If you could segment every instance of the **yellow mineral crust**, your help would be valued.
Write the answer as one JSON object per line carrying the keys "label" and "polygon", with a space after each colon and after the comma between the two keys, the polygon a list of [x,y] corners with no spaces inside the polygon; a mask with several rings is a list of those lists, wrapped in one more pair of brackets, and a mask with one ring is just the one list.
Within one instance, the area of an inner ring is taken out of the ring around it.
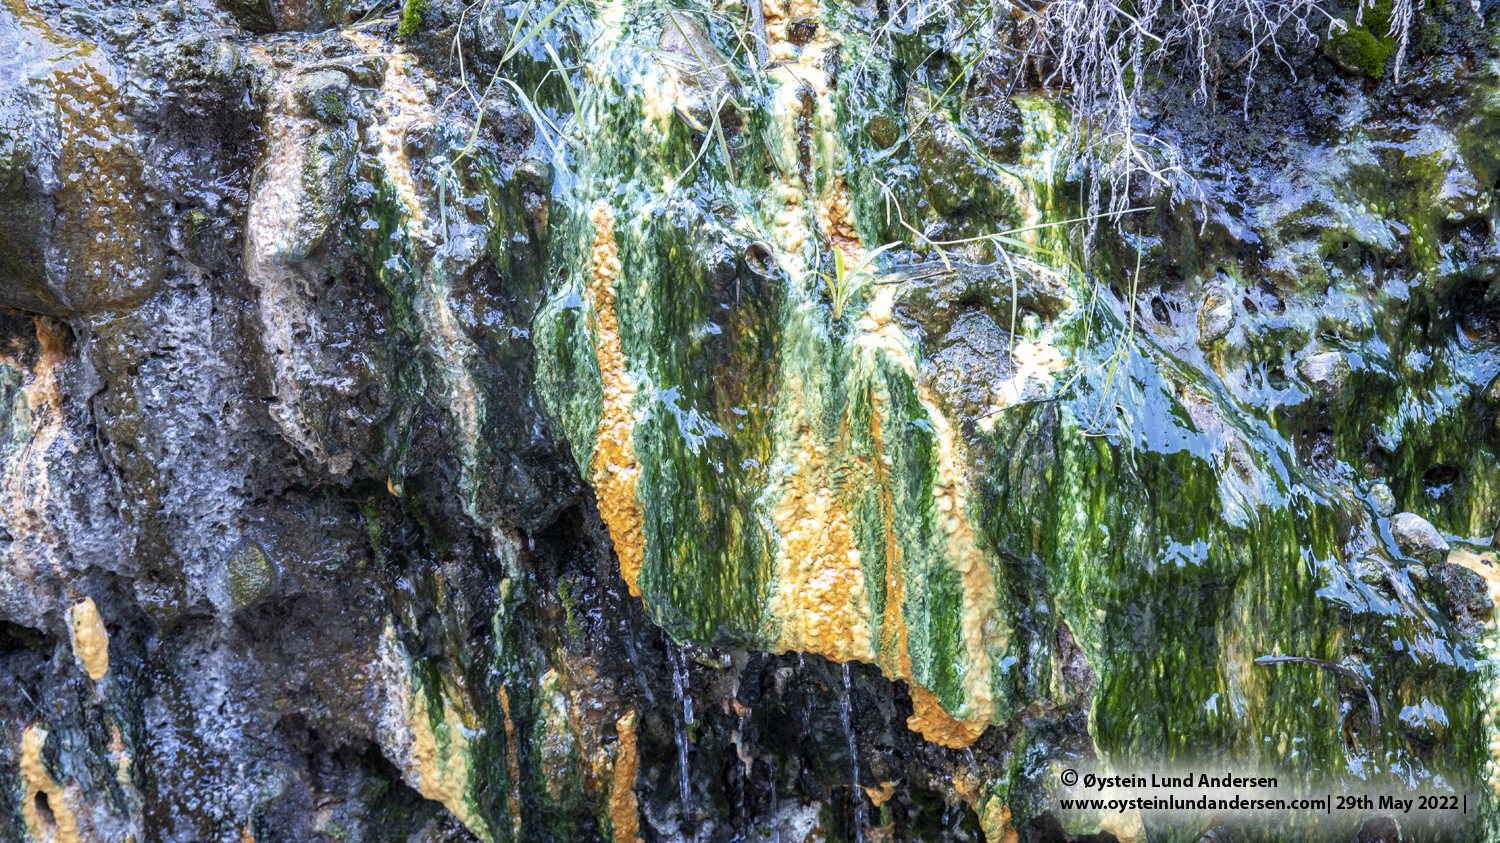
{"label": "yellow mineral crust", "polygon": [[[365,52],[386,58],[388,66],[375,107],[380,116],[372,129],[380,144],[378,156],[387,180],[404,207],[411,232],[415,237],[425,237],[427,220],[407,147],[409,133],[416,127],[439,122],[426,93],[424,71],[410,55],[367,34],[348,29],[344,34]],[[457,324],[444,289],[423,297],[427,305],[420,314],[423,324],[439,340],[428,344],[442,360],[448,408],[462,434],[462,462],[473,462],[479,442],[482,410],[474,381],[468,374],[470,362],[476,352]]]}
{"label": "yellow mineral crust", "polygon": [[60,541],[51,521],[43,513],[51,504],[49,455],[56,446],[77,450],[65,425],[59,374],[66,360],[66,329],[61,322],[37,315],[33,320],[40,353],[35,367],[29,370],[17,359],[7,355],[0,355],[0,362],[24,374],[23,390],[28,433],[21,450],[5,463],[0,488],[0,515],[9,534],[24,539],[15,545],[26,544],[28,552],[12,555],[13,565],[30,567],[37,574],[36,562],[41,561],[54,572],[59,569],[55,549]]}
{"label": "yellow mineral crust", "polygon": [[412,755],[421,795],[443,804],[468,828],[477,832],[485,828],[483,820],[472,812],[468,799],[471,776],[467,730],[461,713],[445,697],[440,725],[441,737],[435,730],[427,707],[419,705],[412,710],[409,720],[413,738]]}
{"label": "yellow mineral crust", "polygon": [[442,707],[440,717],[434,718],[429,694],[412,683],[413,666],[391,623],[387,622],[380,645],[380,673],[387,697],[377,730],[382,750],[401,770],[404,780],[423,796],[441,803],[472,832],[483,840],[494,840],[484,817],[473,811],[470,799],[473,780],[470,739],[472,717],[463,700],[438,691]]}
{"label": "yellow mineral crust", "polygon": [[1011,355],[1015,370],[1011,377],[992,386],[991,396],[993,401],[980,425],[981,429],[990,430],[998,417],[999,411],[1019,403],[1026,397],[1028,386],[1033,384],[1045,388],[1053,382],[1053,374],[1066,368],[1067,360],[1045,337],[1033,342],[1024,340],[1016,343]]}
{"label": "yellow mineral crust", "polygon": [[74,655],[92,680],[97,681],[103,678],[109,667],[108,645],[109,641],[107,631],[98,614],[97,608],[92,598],[86,598],[68,609],[69,631]]}
{"label": "yellow mineral crust", "polygon": [[[821,26],[814,40],[802,47],[796,59],[773,62],[764,72],[773,86],[773,112],[780,125],[779,138],[772,138],[781,144],[780,157],[787,161],[798,161],[798,147],[801,136],[799,121],[807,120],[809,152],[816,160],[811,162],[813,170],[831,176],[843,168],[844,152],[834,128],[837,120],[832,81],[825,68],[832,45]],[[806,96],[810,92],[812,96],[810,113]]]}
{"label": "yellow mineral crust", "polygon": [[610,815],[613,826],[613,840],[617,843],[634,843],[638,838],[639,824],[637,796],[633,793],[638,770],[637,737],[636,733],[637,713],[632,710],[617,721],[617,729],[620,740],[618,754],[614,764],[612,786],[610,798]]}
{"label": "yellow mineral crust", "polygon": [[[887,599],[883,618],[873,617],[850,516],[836,490],[823,446],[804,425],[782,458],[792,465],[779,487],[773,518],[782,542],[768,612],[779,626],[777,647],[815,653],[839,661],[877,662],[890,677],[913,680],[903,611],[904,579],[888,478],[877,447],[875,474],[882,491],[881,517],[886,523],[885,571]],[[967,746],[977,739],[994,715],[986,634],[1003,634],[994,621],[995,586],[965,508],[966,479],[950,425],[932,399],[924,394],[921,401],[937,434],[938,475],[933,490],[933,510],[946,537],[944,554],[958,573],[964,594],[964,617],[960,620],[967,681],[963,702],[968,721],[953,719],[928,690],[912,682],[917,711],[908,724],[929,739],[948,746]],[[634,493],[639,470],[631,442],[633,388],[621,349],[613,289],[621,273],[609,209],[601,204],[590,214],[595,226],[591,289],[598,328],[597,354],[605,388],[605,408],[594,450],[593,484],[601,500],[601,512],[615,542],[623,574],[633,594],[644,553],[641,515]],[[843,155],[836,136],[822,128],[834,123],[830,81],[823,64],[832,42],[823,26],[801,49],[785,42],[790,21],[821,16],[819,0],[770,0],[763,4],[767,33],[778,61],[765,71],[775,87],[780,130],[778,160],[798,161],[799,120],[807,120],[814,168],[837,170]],[[770,243],[794,277],[804,269],[803,249],[812,241],[814,223],[841,252],[849,269],[865,254],[853,222],[847,183],[832,175],[819,193],[793,166],[769,189]],[[893,362],[916,381],[920,369],[912,342],[892,319],[894,287],[884,287],[861,322],[857,342],[865,354]],[[670,121],[666,90],[647,94],[647,122]],[[873,396],[877,442],[880,411],[890,405],[889,395]]]}
{"label": "yellow mineral crust", "polygon": [[675,70],[667,69],[663,78],[642,78],[639,83],[643,98],[642,109],[646,127],[657,129],[663,137],[669,135],[678,86]]}
{"label": "yellow mineral crust", "polygon": [[[259,291],[261,324],[260,340],[272,363],[271,386],[275,398],[268,407],[273,418],[295,446],[325,463],[330,461],[319,436],[309,427],[299,410],[299,371],[292,352],[297,348],[295,337],[308,326],[306,297],[286,265],[285,256],[297,253],[315,204],[302,183],[307,155],[319,126],[315,121],[295,118],[292,87],[288,81],[269,91],[265,124],[265,155],[252,189],[243,261],[249,278]],[[252,48],[251,53],[268,64],[274,60],[261,48]]]}
{"label": "yellow mineral crust", "polygon": [[992,796],[986,802],[980,816],[981,827],[985,834],[986,840],[995,843],[1018,843],[1019,836],[1012,824],[1012,812],[1008,805],[998,798]]}
{"label": "yellow mineral crust", "polygon": [[1500,606],[1500,561],[1493,550],[1482,553],[1477,553],[1468,547],[1460,545],[1452,549],[1447,561],[1475,572],[1485,581],[1488,594],[1495,605]]}
{"label": "yellow mineral crust", "polygon": [[762,5],[763,17],[768,41],[773,45],[786,39],[786,27],[789,20],[788,0],[763,0]]}
{"label": "yellow mineral crust", "polygon": [[34,839],[40,843],[79,843],[80,837],[76,815],[68,803],[64,789],[51,777],[42,758],[42,751],[49,731],[38,724],[26,727],[22,735],[20,765],[25,791],[21,806],[23,819]]}
{"label": "yellow mineral crust", "polygon": [[772,615],[782,622],[779,645],[782,649],[816,653],[837,661],[875,661],[874,637],[860,557],[846,511],[828,482],[825,461],[809,429],[803,429],[791,476],[786,480],[774,518],[784,546],[778,564],[777,586],[769,604]]}
{"label": "yellow mineral crust", "polygon": [[787,27],[790,22],[802,18],[816,17],[821,11],[819,0],[763,0],[762,7],[768,40],[773,46],[787,39]]}
{"label": "yellow mineral crust", "polygon": [[874,786],[863,786],[864,791],[875,807],[878,808],[891,799],[896,793],[896,782],[882,782],[878,787]]}
{"label": "yellow mineral crust", "polygon": [[[864,315],[857,324],[859,331],[855,340],[857,346],[872,357],[877,354],[881,355],[888,361],[897,365],[914,381],[919,377],[919,368],[912,341],[894,320],[895,297],[897,284],[886,284],[879,288]],[[878,393],[876,398],[888,403],[888,397]]]}
{"label": "yellow mineral crust", "polygon": [[988,722],[966,722],[954,718],[943,709],[934,694],[914,682],[910,685],[914,713],[907,721],[908,728],[922,735],[924,739],[949,748],[962,748],[970,745],[980,737],[987,726]]}
{"label": "yellow mineral crust", "polygon": [[967,659],[965,672],[968,721],[982,730],[992,719],[994,712],[987,641],[1004,650],[1008,643],[1006,632],[995,616],[997,598],[992,568],[980,549],[979,542],[967,513],[966,496],[968,485],[964,464],[957,451],[956,439],[950,424],[926,389],[919,388],[919,401],[926,410],[933,428],[938,448],[938,475],[932,492],[939,519],[948,538],[947,556],[959,575],[963,593],[961,637]]}
{"label": "yellow mineral crust", "polygon": [[[904,634],[881,642],[882,650],[890,650],[896,665],[886,665],[876,655],[876,620],[870,607],[863,566],[848,513],[836,490],[825,450],[804,425],[797,437],[789,475],[780,485],[781,495],[773,515],[782,544],[774,590],[768,609],[780,624],[778,645],[785,649],[817,653],[838,661],[882,662],[888,672],[906,667]],[[772,239],[794,275],[803,267],[801,252],[812,237],[809,224],[814,220],[852,267],[864,252],[850,219],[847,188],[841,179],[834,179],[823,197],[809,196],[815,185],[805,183],[804,174],[788,171],[773,189]],[[782,62],[767,71],[777,88],[777,104],[784,144],[792,151],[798,146],[798,121],[805,118],[810,126],[810,142],[825,149],[814,151],[815,164],[831,165],[842,157],[835,137],[818,127],[832,124],[832,98],[821,60],[830,44],[822,26],[812,41],[796,52],[795,60]],[[774,0],[763,4],[768,37],[775,49],[785,40],[787,23],[796,18],[815,18],[822,12],[818,0]],[[887,541],[886,574],[899,580],[899,551],[894,541]],[[893,610],[888,602],[887,615],[896,612],[891,632],[901,628],[899,585]],[[813,113],[807,114],[807,91],[811,91]]]}
{"label": "yellow mineral crust", "polygon": [[[944,554],[959,576],[964,595],[960,634],[967,662],[965,698],[968,720],[962,722],[945,713],[931,693],[912,682],[916,714],[907,721],[910,728],[932,741],[948,746],[967,746],[978,738],[995,714],[990,682],[990,661],[985,637],[989,635],[1001,649],[1006,645],[1003,628],[995,619],[996,594],[993,576],[967,512],[966,493],[969,485],[953,428],[926,388],[919,388],[919,400],[933,429],[937,447],[937,477],[932,489],[933,511],[946,538]],[[856,344],[869,355],[879,355],[917,380],[919,368],[910,339],[893,320],[894,285],[883,286],[860,321]],[[882,661],[891,678],[913,679],[910,662],[895,666]],[[889,406],[889,397],[879,391],[871,396],[877,427],[881,410]],[[888,586],[888,594],[899,600],[901,592]],[[885,629],[885,643],[890,642],[891,630]],[[888,600],[887,623],[893,611]]]}
{"label": "yellow mineral crust", "polygon": [[[600,5],[598,21],[604,25],[603,30],[599,35],[599,42],[605,46],[617,44],[620,40],[624,32],[624,23],[628,12],[627,3],[623,0],[613,0]],[[592,79],[602,78],[607,74],[595,70],[592,62],[586,70]]]}
{"label": "yellow mineral crust", "polygon": [[645,544],[642,513],[634,495],[640,470],[634,451],[631,437],[634,423],[631,406],[635,391],[627,366],[621,342],[614,289],[622,271],[613,231],[613,213],[607,205],[599,204],[589,213],[596,230],[591,255],[591,276],[589,289],[593,302],[597,331],[596,354],[603,384],[603,415],[599,423],[591,471],[593,485],[598,498],[601,516],[608,528],[620,562],[622,575],[632,595],[641,596],[637,581],[644,559]]}
{"label": "yellow mineral crust", "polygon": [[[932,425],[937,452],[937,475],[932,491],[932,512],[944,536],[943,555],[958,574],[963,594],[963,614],[959,622],[965,660],[964,721],[947,714],[932,693],[915,681],[908,651],[903,604],[905,582],[883,454],[877,449],[874,471],[882,495],[880,516],[886,523],[885,569],[887,600],[878,631],[879,655],[873,652],[876,634],[864,587],[863,571],[847,513],[826,479],[825,459],[805,427],[774,518],[784,544],[769,610],[781,623],[779,647],[817,653],[839,661],[855,659],[879,664],[889,677],[912,683],[915,714],[907,721],[910,728],[932,741],[952,748],[971,745],[995,716],[987,635],[1003,649],[1005,630],[997,623],[995,582],[966,509],[968,481],[952,427],[930,394],[919,389],[919,401]],[[883,359],[917,381],[920,369],[913,343],[893,320],[894,287],[883,286],[859,323],[855,343],[868,360]],[[841,229],[852,235],[845,204],[833,202],[820,205],[820,220],[832,236]],[[891,401],[882,388],[871,393],[873,439],[880,443],[879,424]],[[857,239],[846,243],[857,250]]]}
{"label": "yellow mineral crust", "polygon": [[816,202],[816,209],[819,223],[830,240],[843,254],[847,270],[852,270],[855,264],[863,258],[863,246],[857,234],[851,217],[847,184],[840,178],[829,194]]}
{"label": "yellow mineral crust", "polygon": [[[820,17],[822,10],[817,0],[773,0],[763,5],[768,38],[776,60],[765,71],[774,86],[775,112],[780,130],[771,136],[776,148],[775,155],[783,172],[768,192],[772,242],[784,253],[780,260],[795,277],[804,270],[803,248],[813,239],[807,211],[810,198],[818,223],[848,257],[858,256],[860,249],[852,228],[839,226],[838,221],[847,219],[847,190],[839,178],[826,197],[809,197],[817,180],[814,173],[799,173],[799,122],[806,118],[814,170],[837,171],[844,156],[836,135],[825,128],[834,125],[835,113],[829,77],[823,65],[831,43],[826,29],[820,26],[813,39],[800,49],[785,40],[787,23],[795,19]],[[812,93],[812,114],[806,113],[805,94]]]}
{"label": "yellow mineral crust", "polygon": [[[1488,686],[1485,690],[1482,705],[1484,712],[1482,719],[1489,739],[1488,750],[1491,757],[1486,763],[1483,775],[1484,780],[1496,797],[1500,797],[1500,728],[1497,728],[1497,716],[1500,716],[1500,683],[1492,675]],[[1494,631],[1490,631],[1485,640],[1481,642],[1480,647],[1492,663],[1500,662],[1500,641],[1497,641]]]}
{"label": "yellow mineral crust", "polygon": [[955,772],[952,779],[952,787],[954,795],[963,802],[974,807],[980,797],[980,782],[968,767],[963,767]]}
{"label": "yellow mineral crust", "polygon": [[771,191],[781,203],[773,218],[772,229],[774,241],[785,254],[789,264],[799,272],[803,264],[802,250],[811,236],[804,217],[804,194],[792,179],[784,180]]}

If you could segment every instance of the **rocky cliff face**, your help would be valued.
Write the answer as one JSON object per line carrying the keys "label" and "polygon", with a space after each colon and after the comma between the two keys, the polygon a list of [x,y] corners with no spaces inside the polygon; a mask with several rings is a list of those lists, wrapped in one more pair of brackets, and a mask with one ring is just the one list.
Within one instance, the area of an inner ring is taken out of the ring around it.
{"label": "rocky cliff face", "polygon": [[[1336,782],[1388,780],[1476,798],[1477,820],[1429,835],[1481,840],[1498,826],[1495,527],[1500,520],[1500,244],[1500,6],[1329,8],[1344,30],[1282,32],[1253,77],[1235,60],[1272,47],[1227,18],[1193,51],[1179,45],[1133,67],[1125,136],[1072,68],[1066,8],[781,4],[527,4],[5,0],[0,14],[0,839],[49,841],[1084,840],[1226,839],[1228,828],[1167,826],[1148,816],[1056,815],[1056,771],[1066,766],[1207,758]],[[1394,839],[1391,822],[1371,819],[1360,839]],[[1309,832],[1352,839],[1359,823]]]}

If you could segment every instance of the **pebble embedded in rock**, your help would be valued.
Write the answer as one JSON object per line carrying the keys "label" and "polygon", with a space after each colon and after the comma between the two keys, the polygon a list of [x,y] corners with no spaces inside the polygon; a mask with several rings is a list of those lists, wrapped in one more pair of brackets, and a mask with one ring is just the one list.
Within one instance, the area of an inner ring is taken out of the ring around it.
{"label": "pebble embedded in rock", "polygon": [[1206,347],[1226,336],[1234,325],[1235,317],[1233,302],[1223,291],[1215,290],[1205,300],[1199,313],[1199,325],[1200,333],[1198,343],[1201,347]]}
{"label": "pebble embedded in rock", "polygon": [[1339,394],[1347,381],[1350,371],[1346,355],[1337,351],[1330,351],[1311,355],[1299,362],[1297,368],[1303,378],[1326,395],[1331,397]]}
{"label": "pebble embedded in rock", "polygon": [[354,116],[352,89],[348,76],[342,72],[333,70],[318,70],[304,75],[297,80],[294,90],[294,96],[299,113],[303,116],[327,123],[340,123]]}
{"label": "pebble embedded in rock", "polygon": [[1448,609],[1452,618],[1464,632],[1474,633],[1484,628],[1493,616],[1494,606],[1485,579],[1474,571],[1460,565],[1445,563],[1435,567],[1442,583]]}
{"label": "pebble embedded in rock", "polygon": [[1406,567],[1406,571],[1414,586],[1420,589],[1425,587],[1429,578],[1429,572],[1427,568],[1420,564],[1413,564]]}
{"label": "pebble embedded in rock", "polygon": [[1383,587],[1387,581],[1385,567],[1367,559],[1353,563],[1352,568],[1357,579],[1364,584],[1374,587]]}
{"label": "pebble embedded in rock", "polygon": [[873,112],[867,122],[866,127],[878,149],[885,149],[893,145],[900,137],[901,130],[897,122],[888,115],[881,112]]}
{"label": "pebble embedded in rock", "polygon": [[1448,543],[1431,523],[1414,513],[1404,512],[1394,516],[1391,522],[1391,531],[1398,547],[1403,553],[1429,565],[1442,562],[1446,559],[1449,549]]}
{"label": "pebble embedded in rock", "polygon": [[224,561],[222,567],[214,572],[210,599],[220,611],[228,613],[238,612],[267,596],[274,587],[278,572],[275,564],[258,542],[246,540],[236,547]]}

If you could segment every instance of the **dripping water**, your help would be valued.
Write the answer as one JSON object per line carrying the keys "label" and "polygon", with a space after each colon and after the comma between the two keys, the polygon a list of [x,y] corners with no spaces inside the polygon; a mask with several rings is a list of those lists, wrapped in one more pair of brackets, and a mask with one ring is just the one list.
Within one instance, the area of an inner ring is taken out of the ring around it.
{"label": "dripping water", "polygon": [[779,803],[776,785],[776,765],[768,760],[768,768],[772,826],[774,830],[774,837],[775,843],[782,843],[781,836],[781,820],[779,812]]}
{"label": "dripping water", "polygon": [[650,684],[646,677],[641,660],[637,656],[635,641],[638,632],[636,627],[634,614],[628,601],[623,598],[617,589],[610,592],[619,606],[628,626],[628,635],[624,636],[624,644],[629,661],[635,673],[639,686],[650,703],[655,704],[656,700]]}
{"label": "dripping water", "polygon": [[852,725],[852,692],[849,663],[843,662],[841,666],[844,693],[840,702],[842,723],[848,746],[852,771],[852,788],[851,795],[854,813],[855,843],[862,843],[863,829],[863,802],[861,798],[859,764],[856,741]]}
{"label": "dripping water", "polygon": [[[810,731],[810,723],[811,705],[800,705],[800,710],[801,730],[799,736],[800,740],[804,741],[809,737]],[[804,654],[798,652],[798,659],[797,677],[800,682],[806,670]]]}
{"label": "dripping water", "polygon": [[689,776],[687,727],[693,724],[692,702],[685,690],[686,683],[684,657],[679,647],[668,641],[667,652],[672,671],[672,689],[680,710],[680,717],[674,717],[674,729],[678,754],[680,796],[682,808],[682,813],[685,818],[690,815],[690,783]]}
{"label": "dripping water", "polygon": [[[747,707],[740,716],[737,730],[738,742],[737,752],[741,757],[741,763],[734,766],[737,772],[738,794],[735,818],[742,829],[749,823],[747,797],[754,760],[754,755],[748,752],[746,745],[746,733],[751,711]],[[743,760],[746,755],[750,755],[748,764]]]}
{"label": "dripping water", "polygon": [[672,647],[669,654],[673,657],[672,661],[673,673],[674,693],[683,710],[683,719],[686,725],[692,725],[694,721],[694,716],[692,700],[686,692],[687,681],[685,664],[686,658],[680,647]]}

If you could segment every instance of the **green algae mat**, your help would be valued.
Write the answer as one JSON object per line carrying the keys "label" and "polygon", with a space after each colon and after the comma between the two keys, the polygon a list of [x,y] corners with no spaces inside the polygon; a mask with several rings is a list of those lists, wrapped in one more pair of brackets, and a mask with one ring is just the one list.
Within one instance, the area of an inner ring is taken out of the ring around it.
{"label": "green algae mat", "polygon": [[[1483,408],[1500,362],[1491,337],[1457,302],[1484,294],[1489,277],[1436,244],[1465,212],[1432,204],[1454,181],[1494,182],[1497,153],[1478,139],[1500,126],[1493,65],[1476,73],[1464,116],[1417,135],[1357,124],[1243,198],[1241,238],[1265,241],[1258,254],[1195,232],[1170,197],[1101,222],[1078,191],[1076,122],[1057,99],[1033,93],[989,101],[938,89],[944,73],[895,72],[843,10],[801,2],[764,18],[771,63],[760,67],[722,14],[707,8],[667,14],[616,5],[601,10],[602,32],[579,56],[589,84],[577,94],[581,141],[572,144],[568,241],[553,257],[560,284],[536,318],[540,392],[595,492],[629,588],[677,641],[801,653],[871,665],[912,688],[911,730],[942,746],[968,747],[988,728],[1014,728],[1029,706],[1083,704],[1099,769],[1261,769],[1307,793],[1406,792],[1466,798],[1463,811],[1421,820],[1478,830],[1493,816],[1493,605],[1497,467]],[[1024,776],[1051,778],[1064,768],[1060,760],[977,786],[987,833],[1004,835],[997,807]],[[1264,817],[1269,835],[1349,829],[1348,811]],[[1115,818],[1084,810],[1067,817],[1073,831],[1140,828],[1142,811]],[[1030,782],[1031,812],[1067,788]],[[1003,144],[984,136],[986,120],[1005,120]],[[1197,313],[1180,307],[1187,289],[1203,302]],[[1163,818],[1162,834],[1198,835]]]}

